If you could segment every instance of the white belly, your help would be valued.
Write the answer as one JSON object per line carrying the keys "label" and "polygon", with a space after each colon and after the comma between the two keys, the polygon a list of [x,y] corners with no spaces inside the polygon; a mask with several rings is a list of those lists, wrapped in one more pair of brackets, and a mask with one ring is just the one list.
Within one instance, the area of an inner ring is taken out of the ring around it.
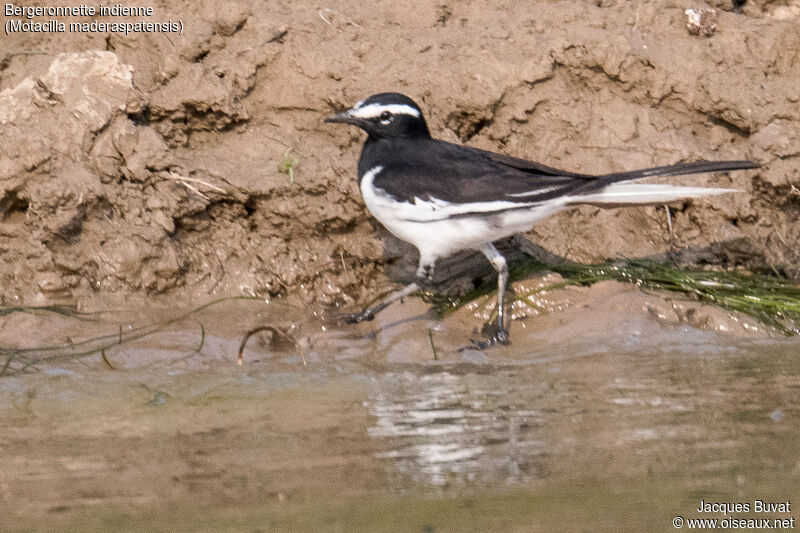
{"label": "white belly", "polygon": [[[490,202],[467,205],[461,204],[451,204],[438,200],[407,202],[398,202],[373,186],[373,179],[383,168],[379,166],[366,173],[361,182],[361,192],[366,205],[372,214],[386,229],[399,238],[417,247],[421,256],[433,259],[449,256],[461,250],[478,249],[485,244],[529,229],[539,222],[562,208],[562,202],[550,202],[511,211],[502,210],[520,205],[512,202]],[[466,213],[475,210],[480,216]]]}

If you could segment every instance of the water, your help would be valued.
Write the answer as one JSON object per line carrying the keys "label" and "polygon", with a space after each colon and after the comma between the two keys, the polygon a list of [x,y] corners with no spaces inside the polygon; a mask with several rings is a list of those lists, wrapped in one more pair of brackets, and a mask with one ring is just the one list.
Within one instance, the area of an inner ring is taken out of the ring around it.
{"label": "water", "polygon": [[[25,353],[39,362],[25,369],[13,361],[0,381],[0,526],[3,530],[114,531],[271,531],[275,530],[398,531],[673,530],[673,518],[724,518],[724,514],[697,512],[700,502],[790,501],[800,507],[800,341],[775,336],[739,337],[658,322],[646,312],[607,316],[609,327],[564,339],[571,322],[543,325],[541,315],[513,325],[513,346],[482,352],[458,351],[475,323],[457,315],[440,323],[425,313],[425,305],[411,302],[375,324],[326,330],[301,310],[252,302],[230,302],[168,325],[152,335],[96,353],[74,358],[65,352]],[[70,335],[73,343],[129,325],[133,331],[143,318],[116,314],[90,323],[54,316],[21,316],[0,324],[4,344],[35,346],[31,331],[57,345]],[[265,321],[290,331],[300,346],[271,347],[257,335],[245,350],[243,367],[235,364],[241,333]],[[772,519],[798,517],[792,513],[733,514]],[[541,342],[543,328],[549,328],[555,341]]]}

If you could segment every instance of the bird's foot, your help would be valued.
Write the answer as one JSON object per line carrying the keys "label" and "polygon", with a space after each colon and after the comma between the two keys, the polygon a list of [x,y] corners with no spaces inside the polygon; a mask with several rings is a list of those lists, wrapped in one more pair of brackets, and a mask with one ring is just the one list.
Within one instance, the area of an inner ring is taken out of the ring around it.
{"label": "bird's foot", "polygon": [[470,349],[483,350],[492,347],[500,345],[506,346],[511,344],[508,331],[504,329],[499,329],[496,333],[484,341],[471,338],[470,341],[470,345],[460,350]]}
{"label": "bird's foot", "polygon": [[359,313],[342,314],[334,316],[334,319],[344,322],[348,324],[354,324],[374,320],[375,314],[372,309],[367,309]]}

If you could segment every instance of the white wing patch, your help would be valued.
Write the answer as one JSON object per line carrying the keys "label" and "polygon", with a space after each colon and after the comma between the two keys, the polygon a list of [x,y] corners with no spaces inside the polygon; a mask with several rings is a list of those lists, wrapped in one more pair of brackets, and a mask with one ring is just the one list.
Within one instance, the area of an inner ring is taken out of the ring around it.
{"label": "white wing patch", "polygon": [[500,212],[508,209],[525,207],[535,205],[536,202],[524,203],[505,201],[476,202],[464,204],[451,203],[437,198],[432,198],[426,201],[415,196],[413,204],[405,203],[405,205],[410,207],[402,209],[407,220],[426,221],[439,220],[469,213],[489,213]]}
{"label": "white wing patch", "polygon": [[528,192],[518,193],[508,193],[505,195],[509,197],[522,198],[532,196],[536,196],[541,195],[558,189],[562,186],[552,186],[543,189],[533,190]]}
{"label": "white wing patch", "polygon": [[421,222],[430,222],[447,219],[451,217],[471,213],[486,213],[501,212],[508,209],[525,207],[534,205],[538,202],[523,203],[508,201],[475,202],[463,204],[448,202],[439,198],[423,199],[415,197],[413,203],[397,201],[381,189],[374,186],[374,179],[384,168],[379,165],[371,169],[364,174],[360,185],[363,198],[368,208],[376,218],[388,227],[394,222],[406,221]]}
{"label": "white wing patch", "polygon": [[349,111],[349,115],[353,117],[365,119],[378,118],[383,112],[387,111],[393,114],[404,114],[416,117],[420,117],[421,115],[419,110],[411,106],[403,104],[383,104],[375,103],[363,106],[363,102],[360,102]]}

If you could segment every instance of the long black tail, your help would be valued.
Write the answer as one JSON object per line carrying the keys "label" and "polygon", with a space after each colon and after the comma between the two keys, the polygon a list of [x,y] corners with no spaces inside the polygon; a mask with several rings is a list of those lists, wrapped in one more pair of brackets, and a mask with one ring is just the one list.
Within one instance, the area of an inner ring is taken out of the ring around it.
{"label": "long black tail", "polygon": [[597,179],[570,192],[569,204],[590,204],[606,207],[628,205],[655,205],[683,199],[715,194],[738,192],[734,189],[674,186],[662,184],[624,183],[635,179],[658,176],[670,176],[711,172],[760,168],[760,165],[750,161],[722,161],[716,162],[701,161],[697,162],[657,167],[627,172],[609,174],[598,176]]}
{"label": "long black tail", "polygon": [[741,160],[739,161],[702,161],[655,167],[625,172],[614,173],[598,176],[598,180],[607,184],[624,181],[648,177],[661,176],[672,176],[712,172],[751,169],[760,168],[760,164],[751,161]]}
{"label": "long black tail", "polygon": [[612,173],[599,176],[574,190],[572,194],[585,194],[600,190],[611,184],[649,177],[664,176],[672,176],[703,173],[761,168],[759,164],[751,161],[743,160],[739,161],[701,161],[648,168],[625,172]]}

